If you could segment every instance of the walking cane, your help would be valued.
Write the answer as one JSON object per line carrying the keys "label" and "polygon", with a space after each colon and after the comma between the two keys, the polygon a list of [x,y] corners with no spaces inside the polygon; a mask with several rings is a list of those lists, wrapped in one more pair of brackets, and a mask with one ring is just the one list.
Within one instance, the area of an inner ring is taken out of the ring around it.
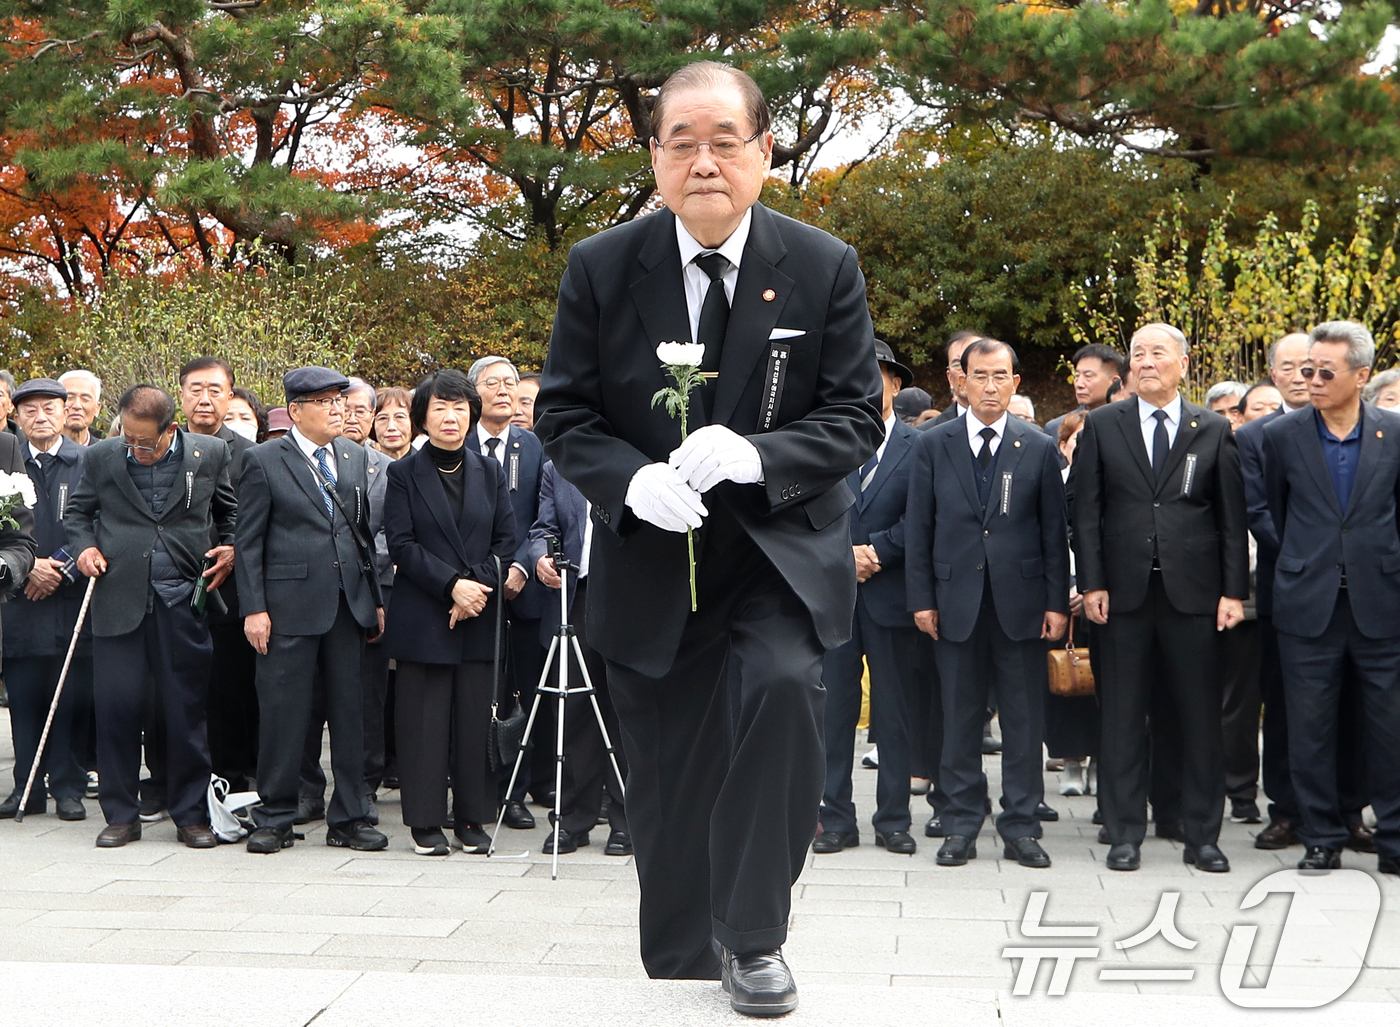
{"label": "walking cane", "polygon": [[88,582],[72,636],[50,706],[32,766],[26,784],[21,801],[14,818],[17,823],[23,820],[28,800],[40,767],[53,719],[60,701],[66,679],[90,603],[97,578],[92,576]]}

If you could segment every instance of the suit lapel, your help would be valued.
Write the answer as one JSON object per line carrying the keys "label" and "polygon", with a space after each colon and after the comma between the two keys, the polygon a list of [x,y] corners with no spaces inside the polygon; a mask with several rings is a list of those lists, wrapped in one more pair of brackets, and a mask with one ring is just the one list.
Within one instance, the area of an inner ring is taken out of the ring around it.
{"label": "suit lapel", "polygon": [[350,516],[358,518],[358,511],[362,505],[362,499],[355,494],[355,486],[360,483],[352,470],[353,461],[352,451],[358,444],[342,438],[336,438],[330,448],[337,461],[334,470],[336,477],[336,491]]}
{"label": "suit lapel", "polygon": [[464,565],[467,561],[459,529],[454,522],[444,486],[441,481],[440,475],[431,459],[422,449],[414,455],[413,475],[419,491],[430,513]]}
{"label": "suit lapel", "polygon": [[950,462],[966,495],[972,510],[981,511],[981,502],[973,475],[969,444],[961,422],[958,430],[952,431],[944,437],[943,442]]}
{"label": "suit lapel", "polygon": [[[731,307],[713,409],[715,422],[727,423],[755,370],[769,351],[769,335],[777,323],[793,290],[793,281],[776,268],[787,254],[771,213],[759,203],[752,210],[752,219]],[[746,425],[740,427],[745,433],[753,428]]]}
{"label": "suit lapel", "polygon": [[1123,403],[1124,410],[1119,416],[1119,426],[1125,437],[1125,441],[1133,455],[1149,486],[1155,490],[1155,477],[1142,435],[1138,404],[1135,399]]}
{"label": "suit lapel", "polygon": [[1332,508],[1339,518],[1344,516],[1323,454],[1321,442],[1318,436],[1315,417],[1311,413],[1307,416],[1298,418],[1294,429],[1299,435],[1299,447],[1303,455],[1303,460],[1321,492],[1325,495]]}
{"label": "suit lapel", "polygon": [[1183,461],[1187,450],[1198,433],[1201,419],[1205,410],[1187,403],[1183,398],[1180,404],[1180,417],[1174,442],[1169,450],[1164,471],[1154,485],[1154,494],[1163,487]]}
{"label": "suit lapel", "polygon": [[[651,216],[651,232],[636,257],[647,272],[631,284],[630,290],[647,336],[648,353],[642,357],[645,365],[649,354],[655,370],[656,390],[674,384],[664,372],[654,354],[656,346],[663,342],[681,341],[692,342],[687,302],[684,289],[674,214],[667,208]],[[691,430],[704,424],[704,411],[697,394],[689,409],[688,426]]]}
{"label": "suit lapel", "polygon": [[854,492],[859,498],[859,506],[863,511],[888,481],[903,455],[912,445],[912,431],[901,421],[896,419],[894,427],[870,485],[866,490],[861,491],[858,482]]}
{"label": "suit lapel", "polygon": [[118,464],[114,474],[118,487],[132,504],[135,509],[140,511],[152,520],[156,520],[154,513],[132,478],[128,465],[130,459],[125,449],[119,446],[113,450]]}
{"label": "suit lapel", "polygon": [[317,483],[320,471],[313,471],[308,459],[299,448],[290,433],[282,439],[282,458],[296,482],[316,505],[317,510],[325,511],[325,500]]}
{"label": "suit lapel", "polygon": [[1380,418],[1372,411],[1368,423],[1367,412],[1363,403],[1360,436],[1360,451],[1354,484],[1349,497],[1346,515],[1357,507],[1359,498],[1375,476],[1376,467],[1382,453],[1383,439],[1375,426]]}

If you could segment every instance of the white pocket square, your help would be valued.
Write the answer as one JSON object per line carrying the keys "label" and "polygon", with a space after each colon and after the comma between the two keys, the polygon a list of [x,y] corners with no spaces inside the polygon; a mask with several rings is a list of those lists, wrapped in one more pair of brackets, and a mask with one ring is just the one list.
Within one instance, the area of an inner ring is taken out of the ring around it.
{"label": "white pocket square", "polygon": [[771,330],[769,340],[779,340],[791,338],[807,334],[806,330],[786,328],[775,328]]}

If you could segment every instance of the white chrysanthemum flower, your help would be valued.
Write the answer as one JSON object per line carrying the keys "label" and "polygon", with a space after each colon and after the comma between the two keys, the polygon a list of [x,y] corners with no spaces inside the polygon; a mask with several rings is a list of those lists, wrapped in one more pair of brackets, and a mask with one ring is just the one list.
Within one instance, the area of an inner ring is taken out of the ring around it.
{"label": "white chrysanthemum flower", "polygon": [[35,506],[37,498],[33,482],[27,473],[20,473],[0,472],[0,497],[6,498],[18,495],[23,504],[31,508]]}
{"label": "white chrysanthemum flower", "polygon": [[668,366],[700,366],[704,357],[705,348],[703,344],[675,342],[663,342],[657,346],[656,353],[662,364]]}

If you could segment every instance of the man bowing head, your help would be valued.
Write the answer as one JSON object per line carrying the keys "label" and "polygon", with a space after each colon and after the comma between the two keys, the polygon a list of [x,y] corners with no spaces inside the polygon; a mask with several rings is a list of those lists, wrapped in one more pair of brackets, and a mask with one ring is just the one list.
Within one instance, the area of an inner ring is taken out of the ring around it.
{"label": "man bowing head", "polygon": [[[815,830],[824,777],[822,653],[850,637],[856,582],[846,514],[855,499],[844,479],[872,456],[883,439],[881,387],[863,281],[854,250],[832,236],[772,212],[757,202],[772,157],[770,114],[759,88],[745,73],[718,63],[684,66],[663,84],[652,111],[650,151],[664,210],[594,236],[573,248],[564,278],[540,397],[538,431],[559,472],[588,498],[595,526],[587,627],[608,668],[630,768],[627,800],[641,888],[641,952],[651,977],[721,979],[739,1012],[772,1016],[796,1007],[796,990],[782,954],[794,884]],[[687,434],[654,395],[670,384],[656,351],[662,342],[703,343],[703,382],[690,397]],[[696,600],[692,611],[686,529],[694,529]]]}

